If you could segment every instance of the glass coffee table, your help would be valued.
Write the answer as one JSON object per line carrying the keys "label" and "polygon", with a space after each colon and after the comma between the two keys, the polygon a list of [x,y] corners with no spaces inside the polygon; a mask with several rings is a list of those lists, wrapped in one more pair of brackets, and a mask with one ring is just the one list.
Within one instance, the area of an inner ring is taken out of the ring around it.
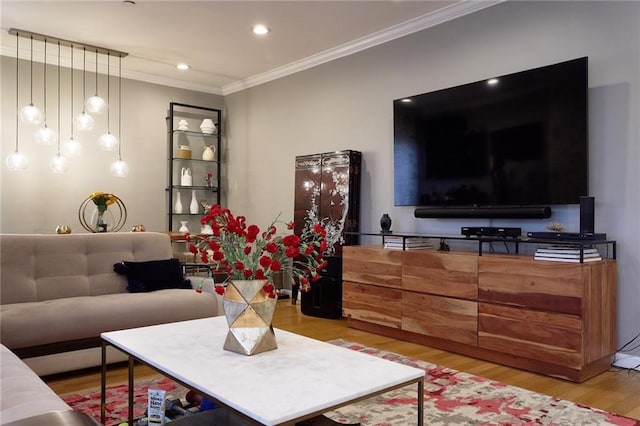
{"label": "glass coffee table", "polygon": [[106,368],[106,349],[110,345],[129,355],[129,424],[133,425],[133,403],[134,361],[138,361],[185,386],[204,395],[252,424],[270,425],[291,425],[320,414],[391,390],[413,384],[417,385],[417,425],[422,426],[424,414],[424,371],[373,356],[312,339],[275,328],[278,349],[251,356],[247,356],[224,350],[223,345],[228,329],[226,317],[215,317],[102,333],[101,422],[105,422]]}

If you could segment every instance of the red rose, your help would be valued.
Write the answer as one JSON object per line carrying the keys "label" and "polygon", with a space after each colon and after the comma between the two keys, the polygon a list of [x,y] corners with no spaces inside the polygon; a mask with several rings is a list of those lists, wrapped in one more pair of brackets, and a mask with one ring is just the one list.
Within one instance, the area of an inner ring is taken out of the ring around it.
{"label": "red rose", "polygon": [[285,236],[283,239],[283,244],[288,247],[298,247],[300,244],[300,239],[297,235],[293,234],[292,234]]}
{"label": "red rose", "polygon": [[276,260],[272,260],[271,264],[270,265],[270,269],[275,272],[277,272],[281,270],[281,264],[280,262]]}
{"label": "red rose", "polygon": [[247,240],[249,243],[253,243],[256,239],[260,232],[260,230],[258,226],[254,225],[250,225],[247,230]]}
{"label": "red rose", "polygon": [[309,245],[305,250],[305,254],[308,255],[312,255],[314,253],[315,249],[313,245]]}
{"label": "red rose", "polygon": [[215,251],[213,254],[213,260],[219,262],[224,259],[224,254],[220,251]]}
{"label": "red rose", "polygon": [[244,263],[240,261],[236,261],[234,264],[234,268],[239,271],[241,271],[245,269]]}
{"label": "red rose", "polygon": [[271,258],[268,256],[261,256],[259,260],[259,263],[261,267],[266,268],[271,264]]}
{"label": "red rose", "polygon": [[263,286],[263,290],[267,293],[272,293],[274,289],[274,285],[270,283],[268,283]]}
{"label": "red rose", "polygon": [[260,280],[266,279],[266,277],[263,270],[261,269],[256,270],[255,279]]}
{"label": "red rose", "polygon": [[285,252],[285,255],[289,258],[293,258],[299,255],[300,253],[299,248],[297,247],[288,247]]}
{"label": "red rose", "polygon": [[265,246],[265,251],[272,254],[277,252],[278,251],[278,247],[276,243],[270,242]]}
{"label": "red rose", "polygon": [[295,223],[292,221],[287,224],[287,229],[292,230],[295,228]]}
{"label": "red rose", "polygon": [[243,251],[244,251],[245,255],[249,255],[252,249],[251,246],[246,246]]}
{"label": "red rose", "polygon": [[319,251],[321,252],[325,252],[327,250],[328,246],[328,245],[325,239],[320,241],[320,246]]}
{"label": "red rose", "polygon": [[196,247],[194,247],[196,246],[192,244],[189,246],[189,250],[192,254],[196,254],[198,251]]}
{"label": "red rose", "polygon": [[243,276],[248,279],[249,278],[251,278],[253,274],[253,271],[250,269],[245,269],[243,272]]}

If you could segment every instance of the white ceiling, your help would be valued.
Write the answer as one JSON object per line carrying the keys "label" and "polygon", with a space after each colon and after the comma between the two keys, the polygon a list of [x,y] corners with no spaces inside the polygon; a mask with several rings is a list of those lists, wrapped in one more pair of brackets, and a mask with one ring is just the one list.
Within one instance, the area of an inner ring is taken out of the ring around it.
{"label": "white ceiling", "polygon": [[[97,1],[62,1],[0,0],[1,54],[16,57],[16,37],[7,33],[12,28],[129,53],[122,61],[123,77],[218,94],[227,94],[320,64],[496,4],[503,0],[404,1],[400,0],[313,1],[309,0],[279,1],[237,1],[136,0],[135,5],[127,5],[121,0]],[[251,26],[261,22],[272,29],[267,36],[258,37],[251,33]],[[29,41],[20,37],[20,57],[29,58]],[[34,42],[34,60],[42,62],[42,42]],[[174,66],[182,61],[193,67],[187,71],[179,71]],[[65,51],[62,58],[70,58],[70,53]]]}

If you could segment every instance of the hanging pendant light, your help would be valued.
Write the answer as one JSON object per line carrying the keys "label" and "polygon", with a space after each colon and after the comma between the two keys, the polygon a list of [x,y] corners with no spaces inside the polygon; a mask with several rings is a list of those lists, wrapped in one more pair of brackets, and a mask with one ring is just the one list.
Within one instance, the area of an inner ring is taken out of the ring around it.
{"label": "hanging pendant light", "polygon": [[[110,151],[114,150],[118,144],[118,140],[115,136],[111,134],[110,129],[110,107],[107,111],[107,131],[105,134],[101,135],[98,141],[99,145],[103,150]],[[107,98],[110,105],[110,52],[108,52],[107,84]]]}
{"label": "hanging pendant light", "polygon": [[66,156],[71,157],[77,156],[81,153],[82,147],[79,141],[74,139],[74,131],[73,108],[73,80],[74,70],[73,66],[74,48],[71,44],[71,87],[70,92],[71,96],[71,104],[70,108],[71,118],[71,132],[70,139],[65,142],[62,147],[63,152]]}
{"label": "hanging pendant light", "polygon": [[44,82],[43,113],[43,126],[35,132],[35,139],[38,144],[51,146],[57,141],[57,135],[55,131],[47,126],[47,40],[45,37],[44,42],[44,62],[43,77]]}
{"label": "hanging pendant light", "polygon": [[30,104],[22,108],[20,112],[20,118],[23,123],[30,124],[39,124],[41,120],[42,116],[40,109],[34,106],[33,99],[33,35],[30,36],[31,44],[30,53],[31,57],[30,64],[30,73],[31,87]]}
{"label": "hanging pendant light", "polygon": [[[57,142],[57,152],[55,156],[51,159],[50,163],[50,167],[53,173],[60,174],[65,173],[68,169],[69,166],[67,158],[61,154],[60,149],[60,141],[58,137]],[[58,129],[60,129],[60,63],[60,41],[58,41],[57,60],[57,74],[58,88],[57,86],[58,94],[57,122]]]}
{"label": "hanging pendant light", "polygon": [[107,104],[103,98],[99,96],[98,91],[98,51],[96,48],[95,57],[96,55],[95,80],[95,95],[91,97],[86,100],[85,105],[87,111],[92,114],[101,114],[105,112],[108,108]]}
{"label": "hanging pendant light", "polygon": [[27,157],[23,153],[19,152],[18,144],[19,136],[18,130],[19,126],[19,116],[18,112],[19,104],[19,93],[18,89],[19,71],[19,59],[18,40],[19,36],[16,32],[16,130],[15,151],[8,156],[6,160],[6,164],[9,170],[14,171],[21,171],[26,169],[29,165]]}
{"label": "hanging pendant light", "polygon": [[[83,102],[83,108],[81,114],[78,115],[75,120],[75,125],[78,131],[89,131],[93,129],[95,123],[91,115],[87,113]],[[86,81],[86,46],[83,49],[83,94],[82,98],[84,102],[85,97]]]}
{"label": "hanging pendant light", "polygon": [[[118,147],[118,160],[112,163],[110,167],[110,171],[113,176],[118,177],[126,177],[129,172],[129,167],[127,163],[122,159],[121,151],[122,143],[120,143]],[[122,89],[121,66],[121,61],[122,57],[119,55],[119,79],[118,77],[119,85],[119,108],[118,139],[123,140],[121,139],[122,107]]]}

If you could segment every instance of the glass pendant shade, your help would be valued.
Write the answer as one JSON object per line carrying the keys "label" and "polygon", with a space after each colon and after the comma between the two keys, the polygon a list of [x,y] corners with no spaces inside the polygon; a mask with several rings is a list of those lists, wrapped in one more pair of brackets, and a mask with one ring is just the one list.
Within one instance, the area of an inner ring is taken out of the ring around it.
{"label": "glass pendant shade", "polygon": [[39,124],[42,119],[42,114],[39,108],[38,108],[32,104],[29,104],[21,109],[20,114],[20,118],[23,123],[28,124]]}
{"label": "glass pendant shade", "polygon": [[45,125],[37,130],[35,133],[35,139],[38,144],[50,146],[57,142],[57,135],[55,131],[47,126],[45,122]]}
{"label": "glass pendant shade", "polygon": [[19,171],[27,169],[29,164],[27,157],[22,153],[16,150],[6,158],[6,164],[9,170],[14,171]]}
{"label": "glass pendant shade", "polygon": [[99,145],[102,150],[111,151],[115,149],[118,145],[118,141],[116,137],[109,132],[108,132],[100,136],[100,137],[98,141]]}
{"label": "glass pendant shade", "polygon": [[88,131],[92,130],[95,124],[94,119],[87,112],[83,110],[83,112],[76,117],[74,121],[75,129],[79,131]]}
{"label": "glass pendant shade", "polygon": [[119,159],[111,164],[110,169],[111,174],[116,177],[125,177],[128,175],[129,171],[129,167],[126,162],[121,159]]}
{"label": "glass pendant shade", "polygon": [[79,142],[72,137],[62,145],[62,150],[65,155],[69,157],[79,156],[82,151],[82,146]]}
{"label": "glass pendant shade", "polygon": [[67,172],[69,165],[68,159],[59,153],[51,159],[50,163],[50,167],[53,173],[60,174]]}
{"label": "glass pendant shade", "polygon": [[100,114],[104,113],[107,109],[107,104],[105,100],[96,94],[86,100],[85,105],[87,112],[91,114]]}

